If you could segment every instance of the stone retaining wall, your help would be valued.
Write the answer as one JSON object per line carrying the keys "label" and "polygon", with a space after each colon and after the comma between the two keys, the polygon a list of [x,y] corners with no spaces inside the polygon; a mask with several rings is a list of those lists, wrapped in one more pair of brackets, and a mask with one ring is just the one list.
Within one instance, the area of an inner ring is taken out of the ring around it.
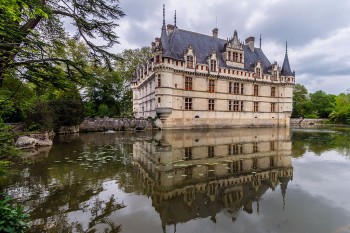
{"label": "stone retaining wall", "polygon": [[303,126],[319,124],[324,121],[328,119],[314,119],[298,118],[291,118],[290,121],[290,125],[293,126]]}
{"label": "stone retaining wall", "polygon": [[124,118],[86,118],[79,126],[79,131],[82,132],[90,132],[105,131],[112,130],[116,131],[133,130],[148,130],[152,129],[153,124],[151,120],[146,119]]}

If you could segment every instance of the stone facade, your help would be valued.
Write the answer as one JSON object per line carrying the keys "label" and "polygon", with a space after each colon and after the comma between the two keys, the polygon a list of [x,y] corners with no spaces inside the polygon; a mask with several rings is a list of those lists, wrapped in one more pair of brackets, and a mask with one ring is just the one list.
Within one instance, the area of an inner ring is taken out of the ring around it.
{"label": "stone facade", "polygon": [[[291,157],[291,144],[289,128],[282,127],[276,128],[242,129],[225,129],[195,130],[188,131],[180,130],[165,130],[157,132],[153,141],[135,141],[133,145],[133,164],[143,183],[149,189],[152,200],[152,204],[159,213],[162,221],[163,228],[175,218],[179,222],[186,222],[199,217],[204,218],[210,216],[214,216],[225,209],[231,209],[233,215],[238,214],[237,210],[242,209],[249,213],[253,212],[252,203],[257,201],[269,188],[274,189],[280,185],[283,198],[285,196],[288,182],[293,178],[293,171]],[[208,208],[209,205],[216,208]],[[211,213],[202,210],[207,210]]]}
{"label": "stone facade", "polygon": [[232,38],[225,40],[218,38],[218,30],[214,28],[212,37],[180,29],[175,25],[169,25],[165,29],[165,20],[163,19],[161,38],[156,38],[152,44],[153,52],[153,58],[146,64],[141,65],[135,74],[132,85],[133,95],[133,112],[135,118],[159,117],[162,122],[161,128],[233,127],[238,126],[289,126],[290,117],[292,110],[292,92],[295,81],[295,75],[290,68],[287,51],[282,68],[275,61],[272,65],[261,50],[261,42],[259,48],[254,47],[254,37],[247,38],[245,44],[241,43],[235,30]]}

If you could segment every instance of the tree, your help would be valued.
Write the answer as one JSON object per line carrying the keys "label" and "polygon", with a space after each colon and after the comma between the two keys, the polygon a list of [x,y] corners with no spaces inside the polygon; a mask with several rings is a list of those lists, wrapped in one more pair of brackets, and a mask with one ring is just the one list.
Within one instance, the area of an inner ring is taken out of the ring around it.
{"label": "tree", "polygon": [[[118,25],[115,21],[125,16],[119,7],[119,0],[96,0],[92,1],[80,0],[15,0],[17,1],[0,0],[0,87],[2,87],[4,81],[13,70],[23,78],[35,83],[49,82],[57,86],[64,86],[69,81],[79,82],[79,78],[86,77],[86,75],[79,76],[77,73],[83,73],[82,64],[72,61],[71,57],[67,57],[61,56],[60,51],[64,50],[65,44],[65,39],[67,35],[63,26],[63,21],[70,21],[76,30],[74,38],[83,40],[89,48],[90,53],[96,64],[105,64],[111,67],[111,59],[118,59],[117,56],[107,51],[107,49],[118,43],[118,37],[114,30]],[[92,41],[98,37],[103,39],[106,43],[101,45],[97,44]]]}
{"label": "tree", "polygon": [[308,97],[308,91],[304,86],[300,84],[296,84],[294,87],[293,92],[293,104],[292,117],[294,118],[303,117],[305,114],[305,105],[307,105]]}
{"label": "tree", "polygon": [[334,109],[335,105],[335,100],[336,96],[331,94],[328,94],[323,91],[319,90],[314,93],[312,93],[308,96],[310,96],[311,106],[311,111],[320,118],[328,118],[330,113],[332,113]]}
{"label": "tree", "polygon": [[150,59],[152,55],[150,47],[144,47],[140,49],[124,50],[122,53],[118,55],[121,59],[115,62],[113,65],[114,70],[111,71],[103,67],[95,67],[92,63],[90,67],[95,78],[87,82],[85,99],[86,101],[86,111],[89,116],[132,116],[132,101],[131,82],[138,65],[145,63]]}
{"label": "tree", "polygon": [[335,99],[335,106],[334,111],[330,114],[330,118],[333,122],[338,123],[343,123],[350,124],[350,93],[340,93]]}

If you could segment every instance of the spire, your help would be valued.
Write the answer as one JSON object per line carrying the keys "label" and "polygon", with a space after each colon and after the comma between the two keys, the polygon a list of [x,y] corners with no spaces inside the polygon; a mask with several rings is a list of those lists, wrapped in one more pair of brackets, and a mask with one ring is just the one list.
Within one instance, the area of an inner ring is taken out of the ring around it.
{"label": "spire", "polygon": [[169,42],[166,29],[165,22],[165,6],[163,3],[163,20],[161,36],[161,41],[163,52],[163,56],[165,55],[168,50],[169,52]]}
{"label": "spire", "polygon": [[163,4],[163,22],[162,29],[164,29],[164,31],[166,27],[165,26],[165,4]]}
{"label": "spire", "polygon": [[176,22],[176,9],[175,12],[174,19],[174,23],[175,29],[177,27]]}
{"label": "spire", "polygon": [[294,74],[291,70],[288,57],[288,52],[287,41],[286,43],[286,51],[284,60],[281,71],[281,75],[286,76],[294,76]]}
{"label": "spire", "polygon": [[259,47],[261,50],[262,37],[260,33],[260,42]]}

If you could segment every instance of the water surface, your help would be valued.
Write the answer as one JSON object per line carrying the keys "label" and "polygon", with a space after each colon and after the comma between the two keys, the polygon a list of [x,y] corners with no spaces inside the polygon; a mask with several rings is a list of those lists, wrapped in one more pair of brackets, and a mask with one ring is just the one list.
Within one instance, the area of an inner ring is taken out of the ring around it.
{"label": "water surface", "polygon": [[0,180],[1,190],[6,191],[24,206],[30,217],[32,227],[31,232],[210,232],[330,232],[338,233],[350,232],[350,139],[350,132],[345,129],[308,129],[264,128],[252,129],[165,131],[133,133],[95,133],[56,137],[54,145],[31,154],[25,159],[27,163],[18,167],[19,172],[5,179]]}

